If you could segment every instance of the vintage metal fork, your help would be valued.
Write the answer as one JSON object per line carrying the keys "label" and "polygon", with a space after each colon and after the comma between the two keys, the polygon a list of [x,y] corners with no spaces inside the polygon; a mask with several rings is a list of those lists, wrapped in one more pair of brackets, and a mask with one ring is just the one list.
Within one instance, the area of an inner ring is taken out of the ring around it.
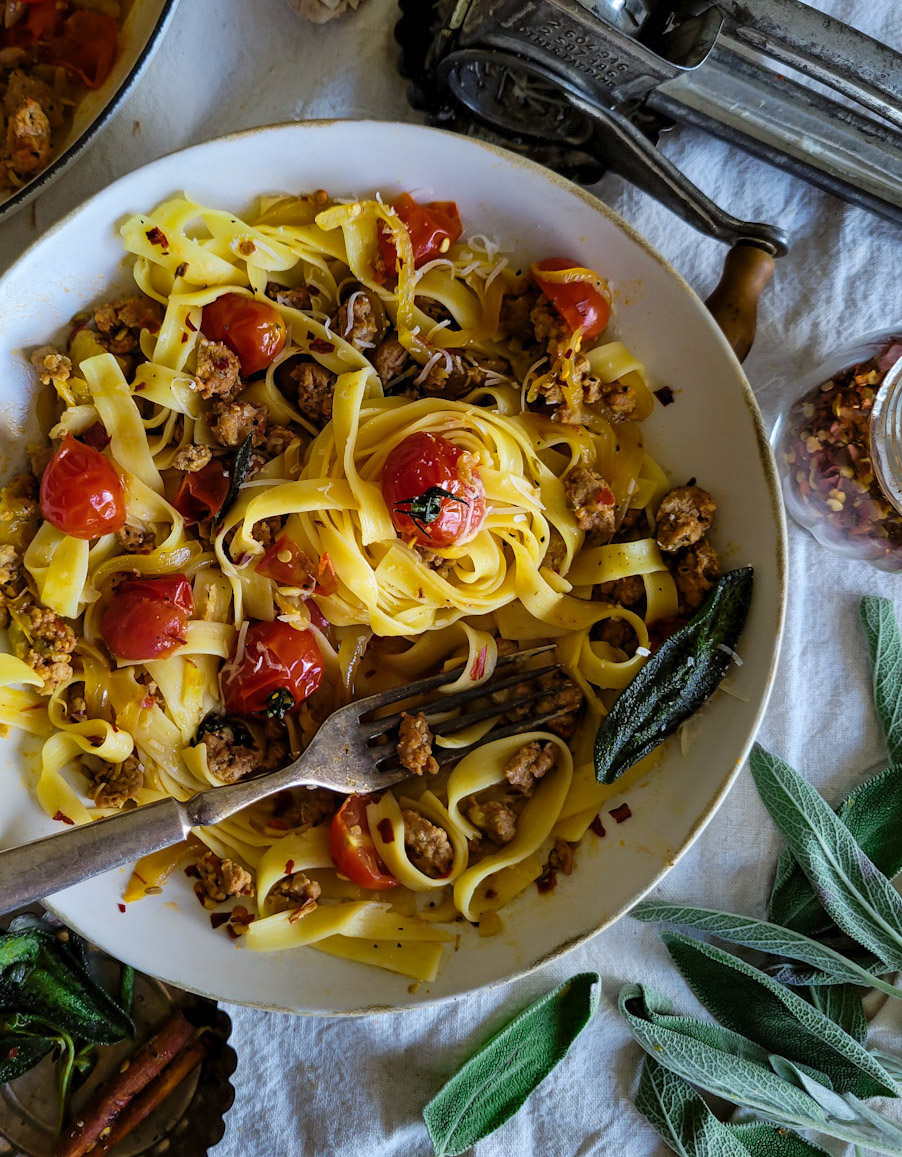
{"label": "vintage metal fork", "polygon": [[[346,795],[380,791],[412,776],[412,772],[399,764],[396,739],[402,712],[379,716],[386,707],[414,701],[455,680],[462,667],[353,702],[331,713],[301,755],[286,768],[244,781],[205,790],[184,801],[168,798],[0,852],[0,915],[184,840],[193,828],[218,823],[242,809],[280,791],[301,786],[327,788]],[[554,650],[554,644],[517,652],[498,659],[499,673],[480,685],[408,708],[423,712],[439,738],[480,722],[532,705],[550,693],[547,686],[449,718],[447,714],[493,694],[514,689],[517,685],[561,670],[561,663],[552,663],[538,669],[523,668],[520,663]],[[537,727],[562,713],[560,709],[490,730],[481,740],[463,748],[438,748],[435,754],[440,767],[450,764],[489,741]]]}

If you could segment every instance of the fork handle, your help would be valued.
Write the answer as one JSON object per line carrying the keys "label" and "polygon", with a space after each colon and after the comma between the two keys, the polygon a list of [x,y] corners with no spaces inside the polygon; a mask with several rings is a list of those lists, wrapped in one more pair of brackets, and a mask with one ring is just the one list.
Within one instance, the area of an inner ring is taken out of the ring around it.
{"label": "fork handle", "polygon": [[174,799],[167,798],[81,826],[75,827],[8,850],[0,851],[0,914],[5,914],[114,868],[131,863],[143,856],[180,842],[190,831],[190,823],[184,806]]}

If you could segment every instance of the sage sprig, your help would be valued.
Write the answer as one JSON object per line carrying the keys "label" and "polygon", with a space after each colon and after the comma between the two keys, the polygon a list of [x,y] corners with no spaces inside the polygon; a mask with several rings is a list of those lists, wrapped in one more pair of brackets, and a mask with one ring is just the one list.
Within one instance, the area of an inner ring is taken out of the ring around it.
{"label": "sage sprig", "polygon": [[882,962],[884,972],[902,968],[902,898],[856,842],[849,830],[812,786],[782,760],[756,745],[750,757],[751,771],[762,799],[819,900],[838,926]]}
{"label": "sage sprig", "polygon": [[525,1010],[491,1039],[460,1068],[426,1106],[423,1115],[437,1157],[456,1157],[501,1126],[520,1108],[527,1098],[561,1060],[597,1010],[601,980],[596,973],[582,973],[571,978]]}

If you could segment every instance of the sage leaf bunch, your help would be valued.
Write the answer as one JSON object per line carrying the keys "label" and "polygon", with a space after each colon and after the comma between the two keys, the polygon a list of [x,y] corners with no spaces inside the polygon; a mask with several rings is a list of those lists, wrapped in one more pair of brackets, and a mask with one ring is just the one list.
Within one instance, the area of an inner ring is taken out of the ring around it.
{"label": "sage leaf bunch", "polygon": [[465,1151],[506,1122],[561,1060],[597,1010],[600,992],[600,979],[597,973],[582,973],[569,979],[526,1009],[492,1038],[459,1069],[424,1108],[423,1116],[437,1157],[452,1157]]}

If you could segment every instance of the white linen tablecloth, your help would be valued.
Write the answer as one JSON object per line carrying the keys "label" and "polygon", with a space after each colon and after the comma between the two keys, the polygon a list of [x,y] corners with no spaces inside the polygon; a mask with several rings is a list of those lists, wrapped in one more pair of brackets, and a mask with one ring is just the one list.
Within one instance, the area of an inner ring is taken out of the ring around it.
{"label": "white linen tablecloth", "polygon": [[[586,1157],[602,1153],[649,1157],[668,1152],[629,1102],[640,1057],[611,1003],[622,983],[639,979],[667,992],[687,1011],[694,1005],[653,929],[626,918],[583,947],[521,982],[433,1009],[353,1020],[297,1018],[230,1007],[240,1062],[234,1079],[237,1093],[216,1157],[424,1157],[432,1152],[419,1114],[423,1105],[476,1045],[535,996],[579,970],[598,970],[605,980],[603,1008],[566,1059],[514,1119],[475,1149],[476,1157]],[[0,227],[0,269],[7,265],[48,226],[112,179],[166,152],[233,130],[284,120],[332,116],[414,120],[395,70],[394,0],[367,0],[359,12],[316,28],[299,19],[284,0],[183,0],[159,52],[111,125],[81,160],[36,202]],[[724,206],[740,217],[776,222],[789,230],[793,242],[762,302],[758,338],[746,367],[769,426],[797,376],[846,338],[902,320],[902,232],[694,130],[675,130],[663,146],[672,159]],[[902,615],[902,580],[830,555],[791,525],[788,620],[779,670],[760,740],[810,777],[831,801],[846,793],[883,754],[870,702],[868,667],[856,609],[862,593],[893,597]],[[661,896],[761,915],[779,840],[745,768],[723,807],[659,889]],[[605,178],[598,193],[652,242],[704,297],[716,281],[725,251],[616,178]],[[902,50],[900,0],[819,0],[817,4]],[[884,1031],[900,1041],[890,1021]]]}

